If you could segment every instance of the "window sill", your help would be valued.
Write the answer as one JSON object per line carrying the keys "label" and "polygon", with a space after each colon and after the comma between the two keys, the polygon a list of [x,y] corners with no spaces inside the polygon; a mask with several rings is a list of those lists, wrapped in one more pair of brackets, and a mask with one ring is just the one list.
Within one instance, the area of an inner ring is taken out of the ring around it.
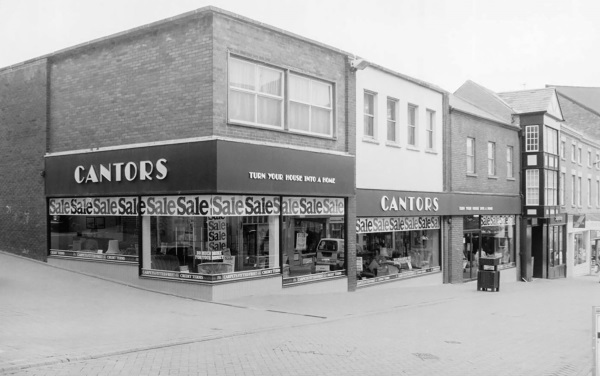
{"label": "window sill", "polygon": [[434,155],[438,155],[438,152],[435,150],[431,149],[427,149],[426,151],[425,149],[425,153],[431,154]]}
{"label": "window sill", "polygon": [[239,126],[249,128],[264,130],[287,134],[291,134],[309,137],[335,141],[338,138],[335,136],[331,136],[302,132],[277,127],[273,127],[264,125],[253,124],[233,121],[229,121],[226,125]]}
{"label": "window sill", "polygon": [[499,178],[498,176],[492,175],[488,175],[488,179],[494,180],[498,180]]}
{"label": "window sill", "polygon": [[477,174],[473,173],[467,173],[466,176],[468,177],[477,178],[478,176]]}
{"label": "window sill", "polygon": [[509,181],[514,181],[512,182],[516,181],[516,178],[511,178],[507,177],[506,180]]}
{"label": "window sill", "polygon": [[371,138],[363,137],[362,141],[368,143],[375,144],[379,145],[380,143],[377,139],[373,138]]}
{"label": "window sill", "polygon": [[420,152],[420,148],[419,150],[416,146],[407,146],[406,149],[411,151]]}
{"label": "window sill", "polygon": [[401,149],[402,148],[400,144],[388,141],[384,144],[389,147]]}

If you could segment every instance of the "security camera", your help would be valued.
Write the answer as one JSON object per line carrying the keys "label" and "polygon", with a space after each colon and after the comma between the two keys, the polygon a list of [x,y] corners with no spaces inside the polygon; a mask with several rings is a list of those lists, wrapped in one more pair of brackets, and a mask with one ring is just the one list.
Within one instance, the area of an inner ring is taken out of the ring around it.
{"label": "security camera", "polygon": [[367,61],[359,58],[360,59],[355,59],[350,62],[351,67],[355,70],[362,70],[366,68],[369,64]]}

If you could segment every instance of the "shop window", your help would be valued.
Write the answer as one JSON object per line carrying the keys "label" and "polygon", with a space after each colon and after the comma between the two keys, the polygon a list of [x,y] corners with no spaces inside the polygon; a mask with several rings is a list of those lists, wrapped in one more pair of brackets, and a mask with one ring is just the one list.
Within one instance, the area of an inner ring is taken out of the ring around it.
{"label": "shop window", "polygon": [[[365,282],[381,277],[392,278],[399,278],[411,276],[427,272],[432,272],[440,270],[440,242],[439,217],[404,217],[402,218],[358,218],[357,223],[357,228],[362,230],[357,234],[357,278]],[[397,227],[397,231],[381,232],[365,232],[371,228],[389,228]],[[418,227],[422,228],[418,230],[407,230]]]}
{"label": "shop window", "polygon": [[563,245],[564,230],[564,226],[548,226],[548,244],[549,260],[548,262],[550,267],[554,267],[562,265],[566,263],[565,251]]}
{"label": "shop window", "polygon": [[321,135],[332,136],[332,85],[319,81],[296,75],[290,73],[289,78],[289,96],[290,100],[289,113],[289,129],[291,130]]}
{"label": "shop window", "polygon": [[115,261],[138,261],[138,224],[137,217],[127,216],[50,215],[50,255],[74,257],[89,259]]}
{"label": "shop window", "polygon": [[574,252],[574,265],[578,265],[583,264],[587,262],[587,254],[583,234],[577,232],[574,236],[574,244],[573,248]]}
{"label": "shop window", "polygon": [[345,261],[344,218],[335,216],[316,216],[312,217],[300,216],[284,216],[281,234],[283,247],[282,253],[283,265],[283,280],[284,284],[306,281],[332,276],[343,275],[347,266]]}
{"label": "shop window", "polygon": [[481,254],[478,256],[497,257],[501,259],[500,264],[510,264],[515,262],[515,248],[514,244],[515,238],[515,225],[514,216],[481,216]]}
{"label": "shop window", "polygon": [[271,269],[279,267],[279,223],[278,216],[219,216],[213,217],[191,216],[145,216],[143,219],[145,231],[143,235],[144,242],[144,269],[193,273],[205,275],[214,275],[263,269]]}

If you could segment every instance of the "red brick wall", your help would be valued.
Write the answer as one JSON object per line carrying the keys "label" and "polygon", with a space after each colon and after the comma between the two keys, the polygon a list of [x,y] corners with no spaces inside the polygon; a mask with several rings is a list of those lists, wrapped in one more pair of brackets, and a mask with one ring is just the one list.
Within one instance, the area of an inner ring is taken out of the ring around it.
{"label": "red brick wall", "polygon": [[[345,55],[276,31],[266,30],[256,25],[247,23],[237,18],[217,13],[214,18],[214,65],[215,135],[239,138],[250,140],[274,142],[283,144],[340,151],[347,151],[346,143],[349,136],[347,126],[348,122],[345,97],[346,91],[345,75],[347,60]],[[284,131],[279,132],[246,126],[227,124],[227,61],[228,51],[255,60],[260,63],[265,63],[328,81],[334,84],[335,98],[335,125],[337,129],[337,140],[326,139],[296,134]]]}
{"label": "red brick wall", "polygon": [[[497,193],[515,195],[519,194],[520,174],[520,149],[517,128],[511,129],[498,125],[492,122],[481,119],[456,111],[451,111],[451,118],[451,164],[450,191],[482,193]],[[473,137],[476,141],[475,170],[476,176],[467,175],[466,148],[466,137]],[[488,141],[496,143],[496,178],[488,177],[487,163]],[[513,167],[514,179],[507,179],[506,149],[508,145],[513,146]]]}
{"label": "red brick wall", "polygon": [[209,12],[197,18],[189,18],[145,28],[67,51],[52,58],[50,92],[50,127],[49,147],[52,152],[205,136],[212,134],[212,59],[212,18]]}
{"label": "red brick wall", "polygon": [[44,194],[44,178],[42,174],[44,167],[44,154],[46,150],[46,116],[47,106],[46,99],[47,77],[46,60],[40,60],[0,71],[0,150],[2,154],[0,161],[0,175],[2,179],[0,186],[0,236],[0,250],[42,260],[46,259],[46,204]]}

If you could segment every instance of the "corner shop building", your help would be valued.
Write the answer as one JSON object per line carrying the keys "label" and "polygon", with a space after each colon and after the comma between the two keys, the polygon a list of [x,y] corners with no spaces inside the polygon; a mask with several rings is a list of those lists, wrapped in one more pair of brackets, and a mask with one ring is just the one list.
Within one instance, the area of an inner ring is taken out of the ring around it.
{"label": "corner shop building", "polygon": [[[1,230],[8,235],[0,245],[3,249],[81,271],[207,299],[222,299],[242,294],[269,293],[283,289],[300,293],[314,290],[346,291],[355,284],[353,252],[354,224],[354,103],[345,94],[353,92],[354,78],[348,69],[348,54],[212,7],[189,13],[58,52],[1,70],[4,125],[2,146],[7,155],[0,165],[0,171],[6,176],[14,175],[15,166],[20,166],[19,177],[2,188],[3,207],[9,207],[0,219]],[[309,252],[321,238],[346,239],[336,265],[316,265],[317,255]],[[310,95],[301,97],[303,87],[309,88]]]}

